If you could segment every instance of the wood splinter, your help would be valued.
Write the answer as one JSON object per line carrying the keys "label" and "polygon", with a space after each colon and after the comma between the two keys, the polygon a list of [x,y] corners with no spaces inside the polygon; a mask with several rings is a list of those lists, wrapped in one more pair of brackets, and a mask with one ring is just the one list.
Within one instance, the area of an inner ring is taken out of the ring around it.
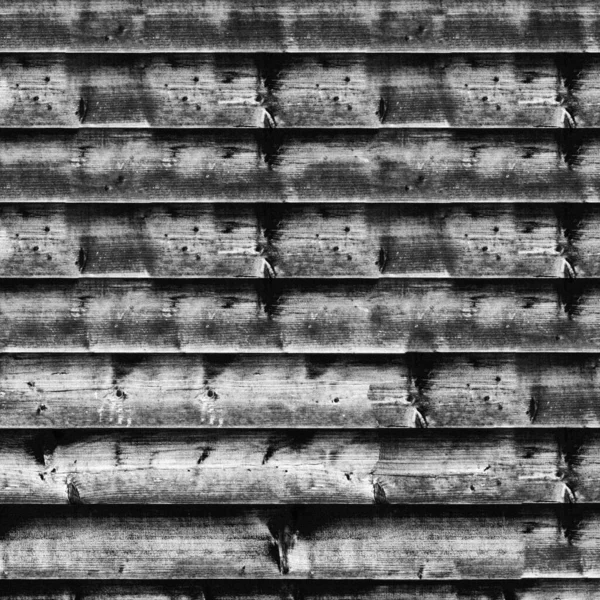
{"label": "wood splinter", "polygon": [[575,129],[577,126],[575,120],[569,111],[565,108],[561,106],[558,121],[558,127],[568,129]]}
{"label": "wood splinter", "polygon": [[575,269],[571,264],[566,258],[562,257],[559,271],[559,276],[566,279],[575,279],[577,275]]}
{"label": "wood splinter", "polygon": [[259,268],[259,277],[261,278],[272,279],[276,278],[276,273],[274,268],[268,260],[263,257],[262,256]]}
{"label": "wood splinter", "polygon": [[575,494],[572,490],[567,484],[563,482],[562,498],[562,502],[568,504],[574,504],[577,502]]}
{"label": "wood splinter", "polygon": [[279,570],[281,574],[288,574],[290,571],[289,552],[293,549],[298,536],[298,532],[293,530],[290,526],[286,524],[278,531],[278,535],[273,539],[272,543],[277,551],[277,559]]}
{"label": "wood splinter", "polygon": [[273,129],[277,127],[277,124],[273,116],[270,111],[263,107],[260,112],[258,120],[258,127],[268,129]]}

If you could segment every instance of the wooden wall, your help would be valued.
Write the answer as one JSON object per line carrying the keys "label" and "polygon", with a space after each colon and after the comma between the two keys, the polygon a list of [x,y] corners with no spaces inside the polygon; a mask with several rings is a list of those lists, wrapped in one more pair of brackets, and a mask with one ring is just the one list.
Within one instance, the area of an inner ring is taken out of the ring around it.
{"label": "wooden wall", "polygon": [[589,600],[600,597],[600,8],[597,0],[273,0],[0,0],[0,599],[147,600]]}

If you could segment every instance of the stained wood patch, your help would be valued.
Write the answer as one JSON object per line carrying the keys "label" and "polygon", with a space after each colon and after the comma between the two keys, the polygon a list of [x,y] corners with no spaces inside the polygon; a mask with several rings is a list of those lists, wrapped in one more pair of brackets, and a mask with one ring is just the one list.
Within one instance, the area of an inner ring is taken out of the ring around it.
{"label": "stained wood patch", "polygon": [[306,355],[102,355],[62,354],[58,355],[0,355],[0,423],[1,427],[70,428],[172,427],[233,428],[355,428],[370,429],[390,427],[412,428],[569,427],[600,427],[598,356],[577,354],[451,355],[364,356]]}
{"label": "stained wood patch", "polygon": [[375,511],[372,507],[323,507],[287,509],[195,508],[169,507],[102,508],[6,507],[2,516],[3,573],[6,579],[58,578],[62,579],[235,578],[353,578],[418,580],[423,579],[510,579],[548,577],[598,577],[599,569],[595,543],[600,527],[600,518],[596,508],[560,509],[491,509],[387,508]]}
{"label": "stained wood patch", "polygon": [[266,129],[258,131],[232,130],[82,130],[69,131],[5,130],[0,140],[0,158],[3,168],[0,183],[1,201],[36,202],[42,201],[65,202],[283,202],[360,203],[383,202],[537,202],[597,202],[600,195],[600,142],[597,131],[571,129],[547,130],[300,130]]}
{"label": "stained wood patch", "polygon": [[294,206],[202,205],[179,204],[124,206],[120,205],[0,205],[0,276],[9,277],[193,277],[309,278],[454,277],[544,277],[567,278],[600,276],[600,210],[594,207],[498,205],[463,206],[299,205]]}
{"label": "stained wood patch", "polygon": [[3,351],[124,352],[342,352],[346,353],[428,351],[595,351],[599,339],[598,318],[600,291],[596,281],[562,280],[555,282],[503,280],[357,280],[353,281],[281,280],[267,278],[255,281],[225,280],[174,281],[170,280],[65,280],[28,282],[5,280],[0,293],[0,346]]}
{"label": "stained wood patch", "polygon": [[554,128],[593,127],[600,125],[600,112],[598,105],[600,58],[594,56],[516,55],[434,55],[329,54],[296,55],[200,54],[134,55],[5,54],[0,57],[0,122],[3,127],[193,127],[312,128],[365,127],[549,127]]}
{"label": "stained wood patch", "polygon": [[311,430],[274,432],[255,430],[246,432],[184,431],[154,431],[116,432],[60,430],[29,432],[3,431],[1,444],[2,472],[0,479],[0,504],[30,504],[292,504],[458,504],[587,503],[600,501],[600,436],[597,432],[559,433],[547,431],[396,431],[316,432]]}
{"label": "stained wood patch", "polygon": [[0,50],[93,51],[97,52],[166,50],[171,51],[349,51],[474,51],[600,51],[598,29],[600,14],[597,4],[591,0],[541,2],[534,0],[490,5],[480,0],[437,2],[430,0],[417,3],[401,0],[390,4],[382,0],[351,2],[323,2],[318,5],[308,0],[281,0],[269,3],[229,1],[145,2],[141,5],[131,0],[115,4],[105,1],[74,5],[66,0],[15,3],[5,0],[1,3]]}

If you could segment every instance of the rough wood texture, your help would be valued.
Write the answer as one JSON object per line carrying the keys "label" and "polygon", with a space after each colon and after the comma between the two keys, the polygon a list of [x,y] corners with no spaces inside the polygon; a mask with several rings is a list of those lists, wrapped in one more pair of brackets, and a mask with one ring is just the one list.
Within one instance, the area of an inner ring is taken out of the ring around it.
{"label": "rough wood texture", "polygon": [[600,10],[593,0],[553,1],[529,0],[487,4],[481,0],[422,1],[398,0],[392,3],[382,0],[350,2],[317,2],[313,0],[280,0],[269,2],[230,0],[218,2],[214,0],[124,1],[116,3],[105,0],[73,3],[68,1],[29,0],[16,3],[4,0],[0,4],[0,50],[43,51],[179,51],[362,51],[482,51],[600,51]]}
{"label": "rough wood texture", "polygon": [[271,128],[278,127],[328,128],[347,127],[550,127],[557,128],[592,127],[600,125],[600,56],[502,55],[390,55],[372,54],[296,55],[204,55],[200,54],[134,55],[3,54],[0,58],[0,120],[2,127],[237,127]]}
{"label": "rough wood texture", "polygon": [[[216,600],[220,597],[314,599],[402,597],[524,599],[594,596],[593,581],[566,586],[565,579],[600,578],[600,431],[600,412],[598,375],[600,324],[600,211],[582,204],[600,199],[600,57],[584,51],[600,51],[600,8],[591,0],[514,0],[487,7],[481,0],[317,2],[313,0],[136,1],[0,0],[0,128],[0,331],[0,580],[1,597],[41,597],[25,580],[57,579],[43,597]],[[308,579],[390,580],[319,585]],[[488,506],[553,502],[556,507]]]}
{"label": "rough wood texture", "polygon": [[600,570],[597,547],[600,530],[599,509],[568,506],[556,509],[534,508],[505,509],[391,508],[376,510],[372,507],[318,507],[298,509],[169,508],[67,507],[5,507],[2,512],[2,572],[5,579],[56,578],[60,579],[235,578],[287,578],[454,579],[507,579],[550,577],[598,577]]}
{"label": "rough wood texture", "polygon": [[482,202],[598,202],[600,195],[600,138],[596,130],[364,130],[178,130],[83,130],[64,131],[32,130],[6,130],[0,138],[0,161],[2,165],[0,200],[24,202],[54,201],[65,202],[291,202]]}
{"label": "rough wood texture", "polygon": [[9,600],[170,600],[174,598],[180,600],[289,600],[302,597],[306,600],[411,600],[504,600],[509,597],[518,600],[545,600],[549,598],[575,600],[593,600],[597,598],[598,580],[556,579],[533,581],[515,581],[395,582],[391,583],[350,581],[263,581],[239,580],[127,582],[116,583],[91,581],[62,582],[58,581],[31,582],[7,581],[0,582],[0,599]]}
{"label": "rough wood texture", "polygon": [[331,281],[266,279],[253,281],[227,280],[137,280],[57,280],[28,282],[5,280],[0,291],[0,349],[4,352],[48,351],[71,352],[279,352],[343,353],[398,352],[596,351],[600,337],[600,285],[595,281],[561,280],[552,283],[536,280],[382,280]]}
{"label": "rough wood texture", "polygon": [[588,432],[510,431],[326,431],[242,432],[190,431],[79,432],[71,431],[4,431],[0,445],[0,503],[30,504],[296,504],[458,504],[587,503],[600,501],[600,434]]}
{"label": "rough wood texture", "polygon": [[600,427],[600,372],[598,355],[567,354],[354,356],[308,355],[304,356],[260,355],[60,355],[0,355],[0,427],[8,428],[174,427],[352,428],[406,427],[410,428],[571,427]]}
{"label": "rough wood texture", "polygon": [[600,276],[600,208],[563,205],[534,207],[518,205],[438,206],[324,205],[198,205],[182,204],[126,206],[120,205],[24,205],[0,206],[0,277],[167,277],[186,278],[275,277],[346,278],[415,277],[556,277],[563,278]]}

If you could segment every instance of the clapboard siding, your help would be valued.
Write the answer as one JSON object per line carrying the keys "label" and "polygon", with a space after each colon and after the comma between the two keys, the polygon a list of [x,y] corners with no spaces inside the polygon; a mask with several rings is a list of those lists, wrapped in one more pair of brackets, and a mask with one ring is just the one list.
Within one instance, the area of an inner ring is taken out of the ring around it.
{"label": "clapboard siding", "polygon": [[239,428],[258,427],[281,428],[352,428],[373,429],[383,427],[433,428],[564,427],[600,427],[600,380],[598,355],[567,354],[401,355],[186,355],[105,355],[61,354],[53,355],[0,355],[0,426],[4,428],[175,428]]}
{"label": "clapboard siding", "polygon": [[163,581],[146,582],[132,581],[115,583],[92,581],[65,582],[48,580],[40,582],[24,581],[3,581],[0,585],[0,599],[9,600],[171,600],[175,598],[181,600],[290,600],[301,598],[308,600],[389,600],[393,598],[399,600],[417,599],[422,600],[505,600],[510,597],[519,600],[545,600],[549,598],[575,600],[592,600],[597,598],[598,580],[557,579],[506,581],[403,582],[319,581],[265,581],[255,582],[251,580]]}
{"label": "clapboard siding", "polygon": [[160,280],[54,280],[24,281],[4,280],[0,292],[0,347],[1,351],[124,352],[347,352],[518,351],[596,351],[599,338],[600,287],[597,281],[559,280],[553,283],[539,280],[335,280]]}
{"label": "clapboard siding", "polygon": [[39,504],[309,504],[456,504],[587,503],[600,501],[600,436],[598,432],[557,433],[545,430],[457,431],[335,431],[289,430],[278,432],[255,430],[246,432],[170,430],[157,431],[3,431],[0,446],[0,503]]}
{"label": "clapboard siding", "polygon": [[298,205],[292,206],[229,204],[205,205],[176,204],[158,205],[13,205],[0,206],[0,277],[167,277],[186,278],[275,277],[346,278],[415,277],[596,277],[600,276],[600,208],[563,205],[550,206],[500,205],[457,206],[441,205]]}
{"label": "clapboard siding", "polygon": [[482,51],[600,51],[600,10],[593,0],[512,1],[499,4],[488,4],[481,0],[439,2],[428,0],[417,3],[406,0],[398,0],[392,3],[382,0],[350,2],[316,2],[312,0],[280,0],[270,3],[203,0],[141,3],[129,0],[115,4],[105,0],[74,3],[64,0],[56,2],[27,0],[17,3],[5,0],[0,5],[0,50],[91,51],[95,52],[164,50],[173,51],[363,51]]}
{"label": "clapboard siding", "polygon": [[0,597],[40,595],[26,580],[56,580],[43,594],[72,598],[163,598],[276,597],[290,599],[358,597],[586,598],[595,593],[587,581],[568,589],[566,579],[600,578],[600,414],[597,377],[600,305],[600,212],[586,203],[599,201],[600,53],[600,13],[593,0],[513,0],[487,8],[480,0],[317,2],[313,0],[150,2],[0,1],[0,574]]}
{"label": "clapboard siding", "polygon": [[6,129],[0,137],[0,202],[206,202],[361,202],[547,202],[597,202],[600,195],[600,138],[597,130],[468,130],[442,129],[321,130],[275,129],[252,131],[228,129],[214,130],[22,130]]}
{"label": "clapboard siding", "polygon": [[353,54],[301,55],[195,54],[139,55],[1,54],[0,59],[0,123],[2,127],[205,127],[302,127],[306,128],[367,127],[592,127],[600,125],[600,56],[508,55],[386,55]]}
{"label": "clapboard siding", "polygon": [[288,509],[258,508],[108,507],[30,507],[6,505],[2,512],[2,570],[4,579],[56,578],[61,579],[127,579],[282,578],[430,579],[500,579],[580,577],[598,577],[600,570],[596,546],[600,531],[600,515],[597,508],[562,506],[558,508],[428,508],[320,507]]}

